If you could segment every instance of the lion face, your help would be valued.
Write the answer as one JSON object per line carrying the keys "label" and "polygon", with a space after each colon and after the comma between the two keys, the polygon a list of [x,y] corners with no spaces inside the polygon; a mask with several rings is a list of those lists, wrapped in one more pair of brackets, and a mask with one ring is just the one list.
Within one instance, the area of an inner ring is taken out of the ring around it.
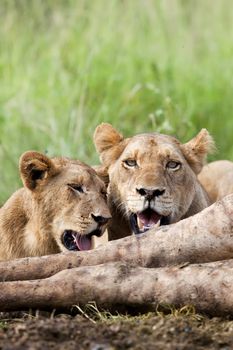
{"label": "lion face", "polygon": [[138,135],[128,139],[124,139],[119,133],[108,124],[101,124],[96,130],[94,139],[97,150],[100,154],[103,166],[109,177],[109,199],[112,205],[125,216],[132,230],[136,234],[143,233],[153,227],[173,223],[181,219],[189,209],[195,195],[197,180],[196,175],[201,169],[203,160],[209,148],[213,145],[213,141],[205,129],[194,139],[188,143],[183,145],[177,140],[170,136],[155,133]]}
{"label": "lion face", "polygon": [[81,162],[62,158],[57,158],[51,159],[37,152],[27,152],[21,157],[20,164],[20,168],[21,176],[25,186],[30,192],[32,199],[31,205],[35,219],[33,222],[43,236],[49,235],[53,238],[61,251],[71,250],[76,251],[88,250],[92,248],[92,241],[93,236],[101,236],[106,228],[107,223],[111,216],[107,206],[106,189],[104,184],[93,169]]}
{"label": "lion face", "polygon": [[[168,138],[161,135],[141,135],[131,138],[121,155],[114,164],[109,167],[110,193],[116,193],[110,189],[117,185],[118,196],[117,197],[117,205],[122,203],[122,209],[129,219],[132,230],[136,233],[143,233],[152,227],[171,223],[179,220],[183,215],[189,206],[194,193],[193,179],[194,175],[177,145]],[[184,187],[189,188],[190,194],[189,196],[181,189]],[[115,195],[110,198],[115,200]]]}

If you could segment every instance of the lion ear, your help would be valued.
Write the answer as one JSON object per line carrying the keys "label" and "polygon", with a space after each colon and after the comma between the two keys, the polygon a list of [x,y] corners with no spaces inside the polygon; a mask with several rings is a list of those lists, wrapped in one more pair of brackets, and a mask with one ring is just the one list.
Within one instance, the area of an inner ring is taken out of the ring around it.
{"label": "lion ear", "polygon": [[38,152],[33,151],[29,151],[24,153],[21,157],[19,161],[19,167],[21,178],[25,187],[29,188],[30,190],[34,190],[37,186],[50,176],[54,175],[56,171],[55,166],[50,158]]}
{"label": "lion ear", "polygon": [[101,162],[107,167],[111,164],[117,159],[119,158],[124,149],[126,145],[126,141],[122,135],[117,130],[113,128],[111,124],[105,123],[103,123],[96,127],[93,138],[96,149],[99,154]]}
{"label": "lion ear", "polygon": [[215,147],[215,143],[212,137],[206,129],[201,129],[201,131],[192,139],[188,142],[182,145],[181,146],[182,151],[186,159],[193,170],[197,175],[200,172],[202,168],[205,163],[206,158],[208,154],[214,152],[216,148]]}
{"label": "lion ear", "polygon": [[96,149],[99,154],[118,144],[123,140],[123,136],[115,129],[114,129],[112,125],[108,123],[102,123],[96,127],[94,134],[94,142]]}

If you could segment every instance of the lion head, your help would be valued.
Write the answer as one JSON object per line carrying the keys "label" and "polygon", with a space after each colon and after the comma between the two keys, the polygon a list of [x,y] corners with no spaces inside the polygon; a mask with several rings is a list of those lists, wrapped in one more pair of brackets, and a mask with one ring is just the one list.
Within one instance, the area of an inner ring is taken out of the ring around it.
{"label": "lion head", "polygon": [[44,155],[36,152],[27,152],[20,158],[20,168],[21,176],[25,186],[31,193],[33,200],[34,206],[37,210],[42,230],[49,228],[49,230],[62,251],[71,250],[89,250],[92,246],[92,236],[101,236],[110,217],[110,213],[106,203],[106,189],[104,184],[99,178],[93,169],[80,161],[63,158],[58,158],[50,159]]}
{"label": "lion head", "polygon": [[[197,174],[201,171],[206,155],[214,146],[213,140],[206,129],[202,129],[199,134],[190,141],[184,144],[180,143],[176,138],[158,133],[149,133],[137,135],[130,138],[125,138],[109,124],[103,123],[96,128],[94,136],[94,142],[102,164],[98,172],[109,176],[109,200],[113,218],[110,230],[110,238],[119,238],[119,216],[124,217],[127,234],[133,231],[136,234],[143,233],[153,227],[174,223],[201,210],[209,204],[208,199],[197,179]],[[118,225],[118,234],[111,233],[114,229],[114,219],[117,215]]]}
{"label": "lion head", "polygon": [[105,230],[110,214],[107,204],[105,185],[93,169],[80,161],[63,158],[55,158],[51,159],[41,153],[30,151],[21,156],[19,164],[20,172],[24,187],[16,192],[1,209],[0,216],[0,226],[2,237],[0,248],[9,252],[8,256],[15,257],[42,255],[59,252],[88,250],[92,248],[93,236],[101,236]]}

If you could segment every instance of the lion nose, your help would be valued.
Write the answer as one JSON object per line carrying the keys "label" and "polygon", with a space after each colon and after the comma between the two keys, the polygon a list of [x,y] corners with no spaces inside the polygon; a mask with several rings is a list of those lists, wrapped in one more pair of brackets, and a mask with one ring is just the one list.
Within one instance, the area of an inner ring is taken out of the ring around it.
{"label": "lion nose", "polygon": [[95,222],[96,222],[101,225],[103,225],[107,223],[109,221],[110,217],[106,217],[99,215],[95,216],[97,215],[92,214],[91,215]]}
{"label": "lion nose", "polygon": [[165,188],[145,189],[147,188],[138,188],[140,189],[136,189],[139,194],[144,197],[148,200],[151,200],[164,194],[165,192]]}

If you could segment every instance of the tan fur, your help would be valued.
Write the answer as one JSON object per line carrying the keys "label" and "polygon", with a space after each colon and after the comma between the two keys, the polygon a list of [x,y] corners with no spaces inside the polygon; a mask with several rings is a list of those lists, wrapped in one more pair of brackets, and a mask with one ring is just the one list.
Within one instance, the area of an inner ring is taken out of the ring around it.
{"label": "tan fur", "polygon": [[201,172],[198,176],[199,180],[207,192],[212,202],[214,202],[220,199],[229,194],[233,193],[233,162],[226,160],[218,160],[220,161],[215,161],[204,166]]}
{"label": "tan fur", "polygon": [[[111,209],[112,219],[108,229],[110,240],[130,235],[132,232],[129,221],[131,213],[139,213],[146,209],[147,203],[140,193],[140,189],[144,189],[164,191],[164,193],[151,201],[149,205],[158,213],[169,218],[169,223],[173,223],[199,212],[210,204],[207,194],[197,180],[197,175],[201,170],[206,158],[207,153],[214,149],[214,143],[212,138],[206,129],[202,129],[197,136],[185,144],[181,144],[178,140],[173,137],[156,133],[141,134],[125,139],[109,124],[103,123],[96,128],[94,136],[94,142],[102,164],[97,171],[105,180],[109,177],[109,184],[108,188],[109,196],[109,204]],[[166,168],[169,161],[174,161],[180,163],[180,168],[175,170]],[[137,166],[127,166],[129,160],[136,161]]]}
{"label": "tan fur", "polygon": [[[106,191],[104,183],[100,180],[95,171],[90,167],[81,162],[64,158],[58,158],[50,159],[44,155],[37,152],[28,151],[20,158],[20,174],[25,186],[14,193],[0,210],[0,260],[6,260],[30,256],[38,256],[68,251],[62,243],[62,235],[65,230],[74,230],[84,235],[96,229],[97,225],[92,215],[105,217],[109,219],[110,213],[106,203]],[[72,188],[70,184],[82,185],[83,193],[79,193]],[[102,232],[107,225],[103,225]]]}

